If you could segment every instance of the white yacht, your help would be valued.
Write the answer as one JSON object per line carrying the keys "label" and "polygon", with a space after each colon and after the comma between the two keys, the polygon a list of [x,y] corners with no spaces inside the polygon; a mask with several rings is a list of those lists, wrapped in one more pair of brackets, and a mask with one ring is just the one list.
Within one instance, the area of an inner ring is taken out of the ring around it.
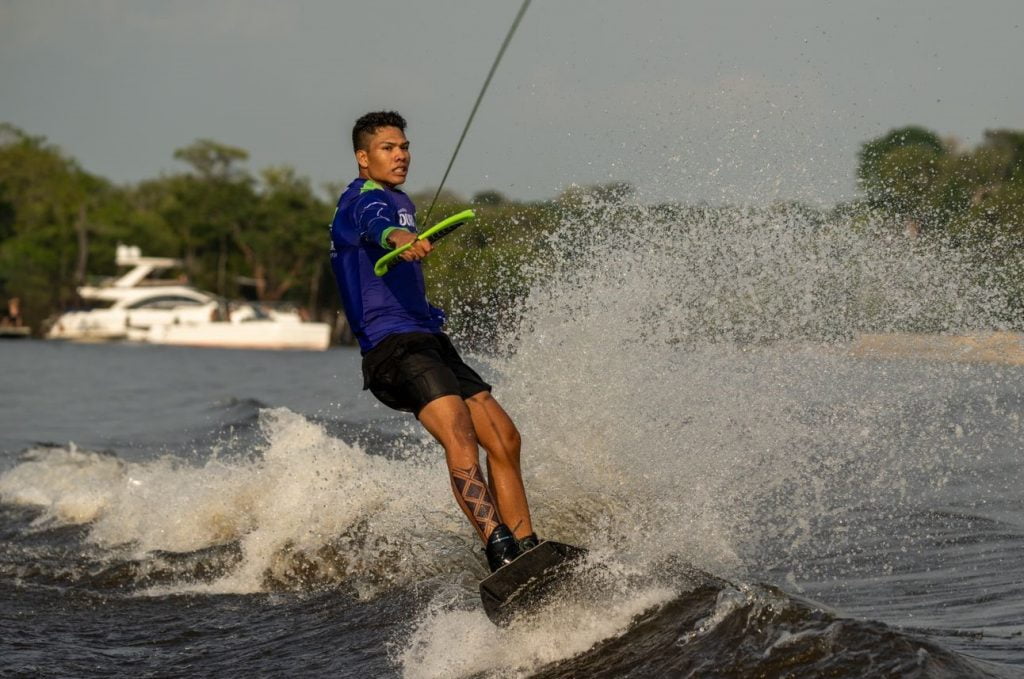
{"label": "white yacht", "polygon": [[118,245],[115,262],[120,266],[132,266],[128,273],[99,286],[83,286],[78,288],[79,295],[91,308],[65,312],[56,318],[46,334],[47,338],[86,341],[122,340],[193,346],[264,349],[296,349],[323,350],[329,346],[330,326],[325,323],[303,322],[296,312],[267,311],[254,304],[227,304],[211,293],[198,290],[179,280],[162,280],[150,278],[151,274],[182,266],[178,259],[142,256],[138,247]]}

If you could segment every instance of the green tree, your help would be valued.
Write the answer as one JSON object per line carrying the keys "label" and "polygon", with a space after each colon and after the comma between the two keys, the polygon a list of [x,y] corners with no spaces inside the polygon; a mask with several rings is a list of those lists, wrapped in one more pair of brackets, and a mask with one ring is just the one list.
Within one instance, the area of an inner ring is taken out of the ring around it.
{"label": "green tree", "polygon": [[315,195],[308,178],[299,176],[292,167],[268,167],[261,172],[262,190],[251,218],[247,222],[235,224],[233,237],[252,273],[259,300],[280,301],[294,290],[308,284],[309,295],[296,295],[294,301],[301,303],[317,299],[328,250],[327,217],[330,208]]}
{"label": "green tree", "polygon": [[957,198],[951,205],[948,228],[954,235],[984,244],[988,247],[1009,251],[1024,247],[1024,154],[1024,133],[1006,130],[986,131],[982,144],[974,149],[959,155],[947,182],[957,188],[949,193]]}
{"label": "green tree", "polygon": [[941,142],[935,134],[921,128],[909,127],[893,131],[882,137],[864,144],[860,154],[858,176],[869,206],[887,212],[909,226],[923,225],[942,237],[951,237],[964,248],[964,256],[976,258],[980,277],[992,273],[999,281],[998,288],[1008,293],[1015,314],[1024,308],[1024,132],[1009,130],[986,131],[982,143],[973,149],[957,150]]}
{"label": "green tree", "polygon": [[215,179],[224,180],[246,180],[246,171],[239,167],[238,163],[248,160],[249,154],[243,149],[222,144],[211,139],[199,139],[188,146],[177,149],[174,153],[174,158],[184,162],[191,166],[200,179],[207,180]]}
{"label": "green tree", "polygon": [[0,284],[4,297],[16,296],[22,299],[26,320],[33,326],[53,310],[69,303],[75,298],[75,285],[83,283],[88,262],[91,238],[103,229],[98,216],[109,210],[116,193],[107,181],[83,171],[74,160],[66,157],[43,137],[32,136],[7,123],[0,127],[0,228],[5,236],[0,253]]}
{"label": "green tree", "polygon": [[949,149],[934,132],[915,126],[894,129],[882,137],[863,144],[859,156],[858,179],[870,205],[883,210],[904,222],[908,229],[916,232],[922,224],[937,216],[935,209],[943,194],[943,178],[949,170],[948,165],[952,155]]}
{"label": "green tree", "polygon": [[239,165],[249,157],[245,150],[206,139],[201,139],[188,146],[176,150],[173,156],[191,166],[191,172],[177,177],[170,183],[174,200],[167,203],[169,224],[176,230],[181,242],[186,270],[196,283],[214,289],[222,296],[231,296],[237,291],[234,281],[229,275],[231,252],[230,243],[235,233],[251,219],[257,198],[252,177]]}
{"label": "green tree", "polygon": [[509,201],[508,200],[505,195],[498,191],[494,190],[484,190],[474,194],[470,202],[476,205],[501,205]]}

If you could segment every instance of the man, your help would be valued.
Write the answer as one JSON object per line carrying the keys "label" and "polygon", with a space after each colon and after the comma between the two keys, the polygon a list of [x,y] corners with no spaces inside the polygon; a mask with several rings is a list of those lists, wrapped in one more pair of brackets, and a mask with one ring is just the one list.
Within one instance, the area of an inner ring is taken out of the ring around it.
{"label": "man", "polygon": [[[432,250],[429,240],[417,240],[414,203],[397,187],[405,183],[410,161],[409,143],[405,135],[406,121],[396,112],[384,111],[365,114],[356,121],[351,138],[360,176],[341,194],[331,228],[331,261],[345,313],[362,351],[364,386],[389,408],[412,412],[443,447],[456,500],[484,542],[488,563],[492,572],[536,545],[520,469],[520,435],[510,418],[491,394],[491,386],[463,361],[442,329],[444,313],[427,302],[421,262]],[[401,255],[402,261],[381,278],[373,273],[374,262],[389,251],[410,243],[412,247]],[[486,450],[489,483],[485,481],[479,465],[478,443]]]}

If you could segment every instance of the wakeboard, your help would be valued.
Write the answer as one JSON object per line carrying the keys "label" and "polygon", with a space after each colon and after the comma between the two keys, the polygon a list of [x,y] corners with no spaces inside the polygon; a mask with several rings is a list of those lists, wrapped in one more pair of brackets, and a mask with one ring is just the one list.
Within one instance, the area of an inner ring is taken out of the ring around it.
{"label": "wakeboard", "polygon": [[574,565],[586,557],[587,550],[567,544],[546,540],[496,571],[480,583],[480,594],[484,610],[490,620],[497,625],[506,625],[513,615],[530,610],[544,603],[572,570]]}

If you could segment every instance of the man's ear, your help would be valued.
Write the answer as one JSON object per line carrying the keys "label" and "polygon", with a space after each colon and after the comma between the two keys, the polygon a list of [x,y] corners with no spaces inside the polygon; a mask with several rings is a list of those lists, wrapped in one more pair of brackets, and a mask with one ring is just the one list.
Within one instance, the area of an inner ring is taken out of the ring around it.
{"label": "man's ear", "polygon": [[368,153],[365,149],[360,149],[355,152],[355,157],[357,161],[358,166],[362,169],[367,169],[369,164],[368,159]]}

